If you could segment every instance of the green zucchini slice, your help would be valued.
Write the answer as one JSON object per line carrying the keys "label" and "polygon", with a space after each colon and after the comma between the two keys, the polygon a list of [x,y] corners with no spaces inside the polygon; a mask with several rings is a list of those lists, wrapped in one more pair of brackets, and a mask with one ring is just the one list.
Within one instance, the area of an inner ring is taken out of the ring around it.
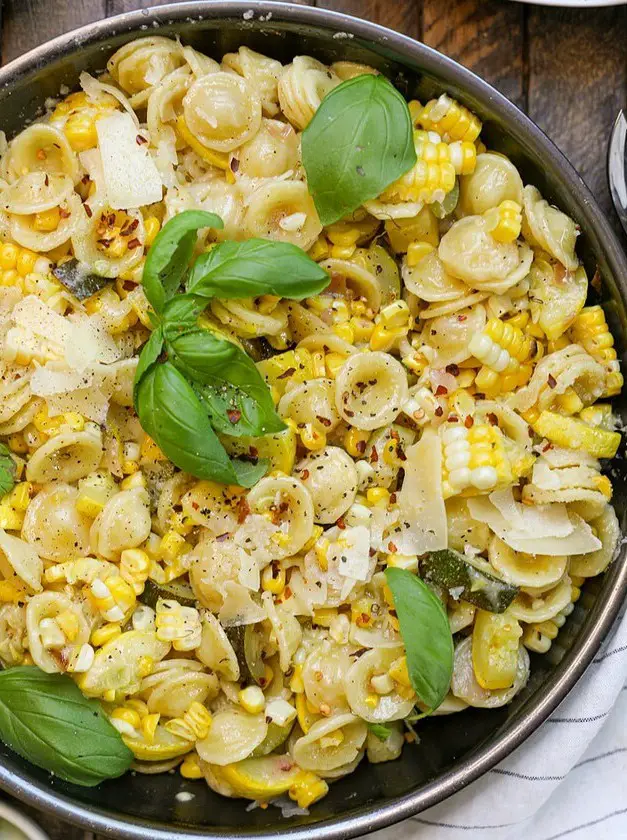
{"label": "green zucchini slice", "polygon": [[479,560],[474,560],[452,549],[444,549],[428,553],[421,561],[421,569],[424,580],[442,587],[446,590],[459,590],[458,597],[486,611],[497,613],[503,613],[518,594],[520,588],[507,582],[484,570],[486,563]]}

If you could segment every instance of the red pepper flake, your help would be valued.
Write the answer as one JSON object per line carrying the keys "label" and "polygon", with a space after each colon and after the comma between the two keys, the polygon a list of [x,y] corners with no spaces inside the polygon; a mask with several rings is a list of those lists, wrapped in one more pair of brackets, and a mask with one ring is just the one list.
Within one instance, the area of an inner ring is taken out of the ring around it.
{"label": "red pepper flake", "polygon": [[245,497],[241,497],[238,501],[237,506],[237,518],[238,524],[243,524],[247,517],[250,513],[251,509]]}
{"label": "red pepper flake", "polygon": [[340,516],[336,522],[337,527],[341,530],[344,530],[346,527],[345,520],[341,517]]}
{"label": "red pepper flake", "polygon": [[379,459],[377,451],[375,447],[373,446],[371,450],[370,457],[369,459],[371,463],[377,463]]}
{"label": "red pepper flake", "polygon": [[284,590],[284,594],[285,598],[290,598],[292,595],[292,591],[290,587],[288,586],[286,586]]}
{"label": "red pepper flake", "polygon": [[566,269],[561,263],[557,263],[554,267],[554,277],[555,281],[559,284],[563,283],[565,279],[569,273]]}
{"label": "red pepper flake", "polygon": [[391,430],[390,433],[390,437],[392,440],[399,441],[400,439],[399,433],[395,430]]}
{"label": "red pepper flake", "polygon": [[49,177],[47,173],[45,176],[44,182],[46,187],[50,186],[49,185]]}
{"label": "red pepper flake", "polygon": [[85,203],[84,208],[86,213],[89,218],[91,218],[93,214],[93,212],[89,205]]}
{"label": "red pepper flake", "polygon": [[457,415],[453,414],[449,414],[447,418],[447,422],[450,423],[455,423],[459,422],[459,419]]}
{"label": "red pepper flake", "polygon": [[435,410],[434,411],[435,416],[437,417],[441,417],[443,414],[443,409],[441,406],[437,406]]}
{"label": "red pepper flake", "polygon": [[459,315],[458,314],[457,319],[459,322],[464,322],[466,319],[467,321],[467,316],[463,315]]}
{"label": "red pepper flake", "polygon": [[37,159],[42,161],[47,159],[46,158],[46,154],[44,150],[40,148],[40,149],[37,150],[36,155]]}
{"label": "red pepper flake", "polygon": [[230,168],[233,173],[234,173],[238,172],[240,164],[239,159],[233,157],[230,162]]}
{"label": "red pepper flake", "polygon": [[543,446],[542,451],[543,452],[544,452],[548,451],[553,448],[553,445],[549,442],[548,442]]}
{"label": "red pepper flake", "polygon": [[257,458],[258,456],[258,450],[255,446],[250,446],[249,449],[249,455],[253,458]]}
{"label": "red pepper flake", "polygon": [[108,248],[112,241],[112,239],[102,238],[98,239],[97,240],[97,244],[99,244],[106,248]]}
{"label": "red pepper flake", "polygon": [[300,476],[301,480],[305,481],[308,479],[310,475],[309,470],[305,469],[300,473]]}
{"label": "red pepper flake", "polygon": [[398,458],[401,462],[407,461],[407,457],[403,449],[399,446],[397,446],[396,454]]}
{"label": "red pepper flake", "polygon": [[135,238],[132,239],[128,241],[128,248],[131,249],[131,250],[141,246],[142,244],[139,239]]}
{"label": "red pepper flake", "polygon": [[362,455],[364,454],[366,449],[366,445],[367,445],[365,440],[359,440],[355,445],[356,450],[357,448],[358,453]]}
{"label": "red pepper flake", "polygon": [[460,367],[456,364],[450,364],[446,366],[445,371],[450,374],[454,376],[458,376],[460,372]]}
{"label": "red pepper flake", "polygon": [[332,421],[329,419],[325,417],[316,414],[316,418],[323,426],[328,427],[331,425]]}
{"label": "red pepper flake", "polygon": [[296,372],[296,368],[294,367],[290,367],[277,377],[277,379],[283,379],[287,378],[291,376]]}
{"label": "red pepper flake", "polygon": [[59,215],[61,219],[65,219],[70,217],[71,213],[63,207],[59,207]]}
{"label": "red pepper flake", "polygon": [[556,379],[550,374],[549,373],[547,380],[549,387],[553,389],[554,388],[556,387],[557,383]]}
{"label": "red pepper flake", "polygon": [[397,496],[396,493],[392,493],[389,500],[390,504],[395,504],[397,500]]}
{"label": "red pepper flake", "polygon": [[487,419],[492,426],[497,426],[498,424],[498,418],[496,414],[492,413],[489,413],[486,415]]}
{"label": "red pepper flake", "polygon": [[141,135],[138,134],[136,137],[136,141],[137,145],[143,145],[147,143],[148,141],[146,138]]}
{"label": "red pepper flake", "polygon": [[191,505],[194,510],[199,510],[200,506],[198,502],[193,501]]}
{"label": "red pepper flake", "polygon": [[124,226],[120,232],[120,235],[124,237],[128,236],[136,230],[139,224],[139,220],[134,218],[129,224]]}
{"label": "red pepper flake", "polygon": [[344,409],[344,413],[349,417],[353,417],[354,415],[354,411],[350,410],[345,407]]}
{"label": "red pepper flake", "polygon": [[398,551],[397,547],[393,542],[389,542],[388,545],[388,551],[391,553],[395,553]]}
{"label": "red pepper flake", "polygon": [[229,538],[230,534],[229,532],[226,532],[221,534],[216,537],[216,541],[221,542],[225,541]]}
{"label": "red pepper flake", "polygon": [[241,418],[241,411],[236,409],[230,409],[226,412],[230,423],[234,424],[238,422]]}
{"label": "red pepper flake", "polygon": [[448,393],[448,389],[444,386],[442,385],[438,385],[435,392],[435,396],[442,396],[447,394]]}
{"label": "red pepper flake", "polygon": [[474,420],[472,416],[468,415],[465,419],[464,422],[464,426],[467,428],[471,428],[474,424]]}

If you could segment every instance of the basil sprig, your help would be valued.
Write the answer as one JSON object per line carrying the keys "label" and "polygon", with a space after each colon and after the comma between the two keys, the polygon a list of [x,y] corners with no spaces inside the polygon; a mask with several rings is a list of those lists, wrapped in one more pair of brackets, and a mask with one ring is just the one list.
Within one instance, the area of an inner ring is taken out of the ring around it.
{"label": "basil sprig", "polygon": [[143,272],[142,283],[146,296],[156,312],[160,314],[166,301],[175,295],[181,284],[185,275],[197,241],[198,229],[210,227],[216,229],[223,229],[223,220],[215,214],[203,211],[191,210],[177,215],[168,222],[157,235],[148,253]]}
{"label": "basil sprig", "polygon": [[432,712],[442,703],[448,691],[453,671],[453,641],[447,614],[441,602],[421,579],[409,571],[389,566],[385,571],[387,585],[391,590],[406,652],[408,673],[413,688],[421,701]]}
{"label": "basil sprig", "polygon": [[309,188],[323,225],[331,224],[360,207],[365,201],[375,198],[416,163],[416,154],[413,140],[412,121],[406,101],[386,78],[369,74],[356,77],[342,83],[328,93],[302,135],[302,157]]}
{"label": "basil sprig", "polygon": [[45,673],[35,666],[19,666],[0,672],[0,738],[7,746],[27,760],[65,780],[81,786],[92,787],[106,779],[120,776],[129,769],[134,755],[126,746],[117,730],[109,723],[98,701],[85,698],[72,680],[66,675]]}
{"label": "basil sprig", "polygon": [[202,297],[247,298],[267,294],[299,300],[319,293],[329,284],[329,275],[301,249],[292,244],[255,238],[241,242],[228,241],[220,244],[198,257],[191,271],[186,285],[187,291]]}
{"label": "basil sprig", "polygon": [[12,490],[15,484],[15,480],[16,466],[9,449],[5,444],[0,443],[0,496],[7,494]]}
{"label": "basil sprig", "polygon": [[[319,292],[329,283],[329,275],[296,246],[262,240],[221,243],[199,257],[191,270],[189,264],[200,227],[223,227],[220,218],[201,211],[186,211],[168,222],[156,238],[145,264],[143,284],[154,310],[155,329],[140,355],[134,385],[134,404],[142,426],[175,465],[197,477],[250,487],[265,473],[267,461],[252,463],[229,458],[215,432],[235,437],[274,434],[286,427],[277,414],[268,387],[250,357],[236,343],[199,325],[198,320],[210,297],[235,298],[271,294],[300,299]],[[183,282],[188,290],[187,294],[176,294]]]}

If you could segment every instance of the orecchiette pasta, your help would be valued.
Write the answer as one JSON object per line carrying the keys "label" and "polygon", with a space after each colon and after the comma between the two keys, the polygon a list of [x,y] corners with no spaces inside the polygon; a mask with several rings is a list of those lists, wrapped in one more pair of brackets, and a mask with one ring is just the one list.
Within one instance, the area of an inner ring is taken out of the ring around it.
{"label": "orecchiette pasta", "polygon": [[[31,663],[97,699],[135,759],[132,770],[205,779],[212,791],[265,804],[286,795],[304,810],[361,763],[395,760],[426,711],[441,715],[508,704],[529,679],[529,652],[546,653],[580,597],[585,579],[605,572],[622,541],[606,461],[620,442],[609,399],[622,389],[621,347],[615,347],[604,299],[587,306],[589,280],[576,252],[578,225],[523,180],[512,160],[481,142],[481,120],[447,94],[406,108],[418,161],[330,224],[332,196],[315,185],[306,141],[347,91],[382,87],[378,69],[339,58],[329,66],[311,55],[279,60],[244,47],[210,56],[167,36],[148,34],[117,49],[100,78],[81,73],[80,89],[47,103],[41,117],[0,147],[0,427],[3,494],[0,500],[0,661],[5,668]],[[453,653],[453,667],[433,689],[442,703],[429,702],[409,632],[424,642],[437,629]],[[143,404],[143,385],[167,363],[190,383],[184,407],[155,385],[151,407]],[[419,587],[434,611],[415,622],[398,597],[394,576]],[[216,434],[187,449],[194,395]],[[235,345],[233,368],[208,357],[205,330]],[[368,154],[347,137],[347,155],[365,154],[356,175],[370,175]],[[324,175],[331,187],[350,181],[330,163]],[[176,302],[192,287],[194,307],[190,315]],[[180,420],[180,439],[164,434],[171,421]],[[404,120],[393,120],[385,131],[390,143]]]}

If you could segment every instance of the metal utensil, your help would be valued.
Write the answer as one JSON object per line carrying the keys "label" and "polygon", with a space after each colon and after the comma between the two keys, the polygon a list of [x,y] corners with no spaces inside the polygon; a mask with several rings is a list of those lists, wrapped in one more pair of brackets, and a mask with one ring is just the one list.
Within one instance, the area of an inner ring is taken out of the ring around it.
{"label": "metal utensil", "polygon": [[627,234],[627,117],[622,109],[616,118],[609,143],[607,166],[610,191],[614,206],[623,228]]}

